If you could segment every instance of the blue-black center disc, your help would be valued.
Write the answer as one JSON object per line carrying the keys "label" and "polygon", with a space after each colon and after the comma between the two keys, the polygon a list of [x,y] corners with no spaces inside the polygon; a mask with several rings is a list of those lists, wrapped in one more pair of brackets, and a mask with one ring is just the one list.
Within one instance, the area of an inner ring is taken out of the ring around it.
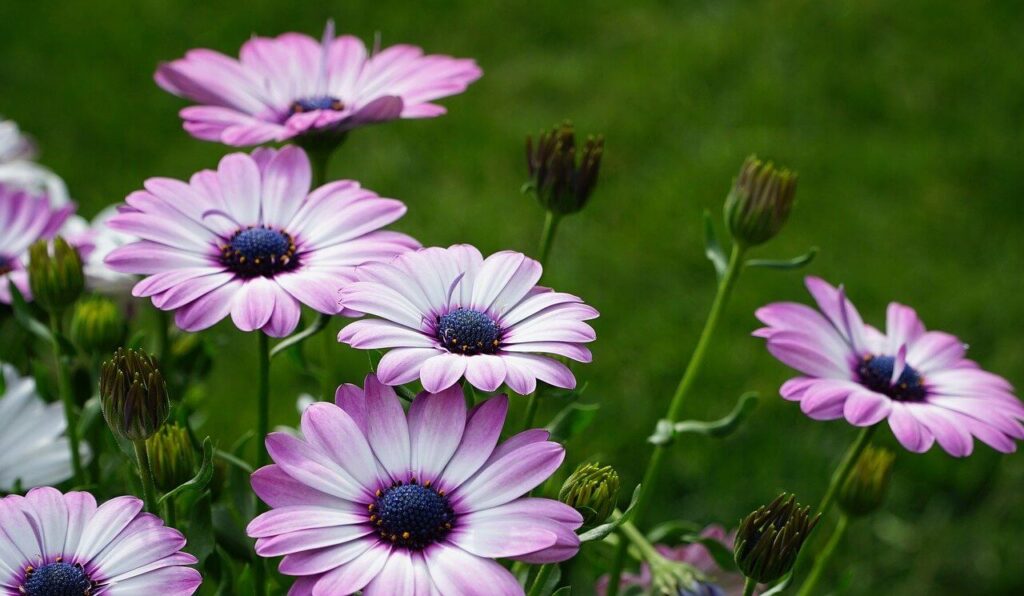
{"label": "blue-black center disc", "polygon": [[868,388],[898,401],[905,401],[914,402],[921,401],[928,395],[922,377],[911,365],[906,365],[898,379],[893,383],[891,379],[895,364],[895,358],[891,356],[875,356],[867,355],[858,365],[857,372],[860,382]]}
{"label": "blue-black center disc", "polygon": [[94,586],[90,578],[81,565],[77,564],[73,565],[65,562],[54,562],[29,570],[21,587],[23,593],[29,596],[90,596]]}
{"label": "blue-black center disc", "polygon": [[411,483],[397,485],[378,492],[377,500],[370,506],[371,515],[370,519],[381,537],[397,545],[416,550],[421,549],[441,539],[451,530],[454,519],[454,513],[445,495],[427,485]]}
{"label": "blue-black center disc", "polygon": [[462,308],[458,308],[448,313],[440,316],[436,319],[436,337],[449,352],[469,355],[478,354],[492,354],[498,351],[501,341],[502,329],[489,315],[478,311]]}
{"label": "blue-black center disc", "polygon": [[228,244],[221,247],[221,262],[240,277],[250,278],[259,276],[272,277],[278,273],[294,269],[299,263],[295,255],[296,249],[292,236],[283,231],[263,226],[244,228],[233,235]]}

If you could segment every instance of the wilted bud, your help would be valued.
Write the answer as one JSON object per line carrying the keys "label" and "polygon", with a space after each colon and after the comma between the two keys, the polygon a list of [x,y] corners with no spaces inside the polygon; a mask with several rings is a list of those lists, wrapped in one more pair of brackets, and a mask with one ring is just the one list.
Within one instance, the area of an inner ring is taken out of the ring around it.
{"label": "wilted bud", "polygon": [[596,464],[588,463],[577,467],[564,483],[559,493],[559,500],[576,509],[584,518],[584,525],[591,526],[604,522],[611,514],[616,506],[620,482],[618,474],[610,465],[602,467]]}
{"label": "wilted bud", "polygon": [[895,456],[891,451],[883,448],[874,448],[869,446],[863,452],[841,488],[837,498],[838,504],[845,514],[855,517],[867,515],[877,510],[883,503],[887,492]]}
{"label": "wilted bud", "polygon": [[35,302],[48,312],[55,313],[63,311],[78,299],[84,288],[84,277],[81,259],[76,249],[66,242],[63,238],[58,236],[52,240],[52,251],[48,242],[44,240],[37,241],[29,248],[29,262],[28,269],[30,286]]}
{"label": "wilted bud", "polygon": [[85,298],[76,304],[72,313],[69,331],[70,339],[86,354],[109,353],[115,350],[123,341],[126,331],[126,323],[118,305],[108,298],[96,295]]}
{"label": "wilted bud", "polygon": [[603,136],[588,137],[577,160],[577,148],[573,125],[569,121],[546,132],[541,132],[535,145],[532,137],[528,136],[526,142],[526,154],[530,183],[543,207],[554,214],[563,215],[577,212],[585,206],[597,183],[604,142]]}
{"label": "wilted bud", "polygon": [[141,350],[127,350],[119,348],[112,359],[101,364],[100,392],[104,417],[114,434],[130,441],[145,440],[158,431],[168,417],[169,403],[165,382],[153,358]]}
{"label": "wilted bud", "polygon": [[809,516],[809,507],[801,507],[794,496],[783,493],[771,503],[756,510],[741,521],[734,544],[734,557],[737,565],[744,575],[760,583],[770,583],[785,575],[793,566],[804,542],[819,519],[821,515]]}
{"label": "wilted bud", "polygon": [[778,169],[770,162],[764,162],[751,155],[744,163],[726,200],[724,211],[727,226],[734,240],[744,246],[750,247],[762,244],[775,236],[785,223],[789,215],[795,196],[797,181],[796,173],[784,168]]}
{"label": "wilted bud", "polygon": [[157,488],[163,492],[167,492],[192,479],[196,471],[197,458],[187,430],[176,424],[167,424],[146,441],[146,448],[149,455],[153,478]]}

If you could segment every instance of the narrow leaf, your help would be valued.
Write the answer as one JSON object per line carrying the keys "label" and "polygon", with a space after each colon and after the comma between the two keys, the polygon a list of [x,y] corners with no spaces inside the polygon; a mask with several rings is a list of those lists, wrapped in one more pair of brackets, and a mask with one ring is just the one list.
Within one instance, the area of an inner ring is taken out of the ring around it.
{"label": "narrow leaf", "polygon": [[808,252],[788,260],[758,259],[752,259],[745,262],[746,267],[755,267],[782,270],[794,270],[802,268],[811,263],[818,253],[818,247],[812,247]]}
{"label": "narrow leaf", "polygon": [[585,430],[593,421],[600,406],[596,404],[589,404],[571,403],[558,413],[547,427],[551,435],[551,439],[563,443],[577,436]]}
{"label": "narrow leaf", "polygon": [[208,437],[204,440],[203,447],[203,461],[199,471],[193,478],[165,494],[158,502],[161,504],[169,498],[184,494],[197,493],[205,489],[209,484],[213,476],[213,448],[212,439]]}
{"label": "narrow leaf", "polygon": [[720,438],[728,436],[734,432],[748,415],[756,408],[759,399],[757,392],[748,392],[741,396],[731,412],[726,416],[720,419],[706,422],[689,420],[676,423],[674,430],[675,434],[691,433],[702,434],[713,437]]}
{"label": "narrow leaf", "polygon": [[635,513],[635,508],[641,493],[641,485],[637,485],[632,495],[630,503],[625,512],[612,521],[595,527],[578,535],[580,540],[584,542],[603,539],[610,534],[617,528],[631,519]]}
{"label": "narrow leaf", "polygon": [[710,211],[706,210],[703,212],[704,226],[705,254],[714,266],[718,279],[722,279],[728,266],[728,260],[717,238],[712,217]]}

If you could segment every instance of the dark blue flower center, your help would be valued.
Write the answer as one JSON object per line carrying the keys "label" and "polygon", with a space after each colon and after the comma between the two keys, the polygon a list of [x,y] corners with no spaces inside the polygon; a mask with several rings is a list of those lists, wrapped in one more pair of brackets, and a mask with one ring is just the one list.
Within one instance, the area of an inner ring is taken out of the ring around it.
{"label": "dark blue flower center", "polygon": [[316,110],[327,110],[340,111],[345,109],[345,104],[340,100],[336,98],[328,96],[320,96],[301,99],[294,101],[291,105],[289,109],[290,114],[294,114]]}
{"label": "dark blue flower center", "polygon": [[70,564],[59,560],[56,562],[50,563],[37,568],[30,567],[26,569],[25,579],[21,587],[21,593],[31,596],[90,596],[95,586],[88,575],[80,564]]}
{"label": "dark blue flower center", "polygon": [[410,549],[419,550],[441,539],[451,530],[455,516],[444,492],[433,489],[428,482],[420,485],[414,479],[407,484],[397,484],[386,489],[378,490],[376,501],[369,506],[370,518],[381,538],[390,542]]}
{"label": "dark blue flower center", "polygon": [[436,337],[450,352],[470,355],[475,354],[492,354],[498,351],[501,341],[501,328],[491,317],[484,313],[478,311],[462,308],[458,308],[436,319]]}
{"label": "dark blue flower center", "polygon": [[5,256],[0,255],[0,275],[3,275],[13,270],[12,263],[11,259]]}
{"label": "dark blue flower center", "polygon": [[895,364],[895,358],[891,356],[880,356],[866,355],[858,365],[857,372],[860,381],[865,387],[888,396],[894,400],[915,402],[924,400],[928,396],[923,377],[910,365],[906,365],[903,371],[895,382],[891,382]]}
{"label": "dark blue flower center", "polygon": [[228,244],[221,247],[221,262],[240,277],[250,278],[259,276],[272,277],[278,273],[294,269],[299,263],[295,255],[296,247],[291,236],[283,231],[263,226],[244,228],[233,235]]}

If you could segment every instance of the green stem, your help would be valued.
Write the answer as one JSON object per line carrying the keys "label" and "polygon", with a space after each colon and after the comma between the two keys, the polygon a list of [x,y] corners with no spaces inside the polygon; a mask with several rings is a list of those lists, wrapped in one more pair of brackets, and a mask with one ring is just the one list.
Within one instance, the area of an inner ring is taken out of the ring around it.
{"label": "green stem", "polygon": [[165,523],[168,527],[177,527],[176,516],[177,513],[176,508],[176,504],[173,496],[166,496],[164,503],[164,515],[163,515]]}
{"label": "green stem", "polygon": [[141,481],[146,511],[154,513],[157,505],[156,493],[152,473],[148,452],[144,440],[141,439],[133,441],[138,467],[139,476]]}
{"label": "green stem", "polygon": [[[674,423],[680,417],[685,400],[697,378],[702,367],[708,348],[720,322],[733,289],[743,267],[744,249],[735,243],[732,250],[726,271],[718,283],[717,292],[698,342],[668,407],[666,419]],[[668,445],[657,445],[648,463],[637,500],[634,519],[639,523],[642,519],[665,460]],[[609,596],[614,596],[619,582],[619,575],[613,573],[609,585]],[[616,562],[620,557],[624,561],[626,544],[622,543],[616,555]],[[621,575],[621,565],[618,570]]]}
{"label": "green stem", "polygon": [[255,468],[258,469],[268,463],[268,455],[265,445],[265,440],[269,430],[270,359],[269,342],[268,336],[261,331],[257,331],[258,339],[258,390],[257,394],[258,402],[257,408],[256,449]]}
{"label": "green stem", "polygon": [[81,460],[78,430],[78,419],[72,393],[70,374],[66,361],[61,353],[61,349],[57,339],[61,333],[60,315],[56,313],[51,313],[49,321],[53,339],[53,350],[57,375],[59,396],[62,402],[67,426],[66,431],[70,448],[73,477],[76,484],[81,485],[89,481],[85,475]]}
{"label": "green stem", "polygon": [[545,564],[541,565],[533,582],[532,586],[526,596],[540,596],[543,592],[545,586],[551,573],[555,567],[553,564]]}
{"label": "green stem", "polygon": [[531,428],[535,420],[539,405],[538,392],[536,390],[528,396],[526,410],[524,417],[523,425],[521,430],[527,430]]}
{"label": "green stem", "polygon": [[649,561],[653,559],[661,558],[662,556],[637,527],[631,522],[625,522],[619,528],[623,536],[629,539],[640,552],[645,560]]}
{"label": "green stem", "polygon": [[824,572],[828,567],[838,545],[844,536],[850,521],[848,515],[842,514],[837,525],[824,548],[816,560],[811,571],[798,592],[796,596],[809,596],[813,594]]}
{"label": "green stem", "polygon": [[818,513],[825,517],[833,504],[836,495],[855,465],[864,449],[868,446],[873,435],[877,429],[877,425],[863,428],[848,449],[841,462],[833,474],[826,493],[818,507]]}
{"label": "green stem", "polygon": [[750,578],[746,578],[744,587],[743,596],[751,596],[753,595],[757,585],[757,583],[754,579]]}
{"label": "green stem", "polygon": [[538,259],[542,266],[547,262],[561,217],[547,210],[541,236],[538,251]]}
{"label": "green stem", "polygon": [[[333,359],[333,351],[336,347],[336,340],[329,332],[323,335],[322,347],[321,399],[325,401],[332,401],[334,396],[333,370],[331,366]],[[312,172],[312,185],[314,189],[326,184],[328,165],[333,151],[336,146],[328,147],[328,146],[309,150]],[[327,321],[322,323],[326,327]]]}

